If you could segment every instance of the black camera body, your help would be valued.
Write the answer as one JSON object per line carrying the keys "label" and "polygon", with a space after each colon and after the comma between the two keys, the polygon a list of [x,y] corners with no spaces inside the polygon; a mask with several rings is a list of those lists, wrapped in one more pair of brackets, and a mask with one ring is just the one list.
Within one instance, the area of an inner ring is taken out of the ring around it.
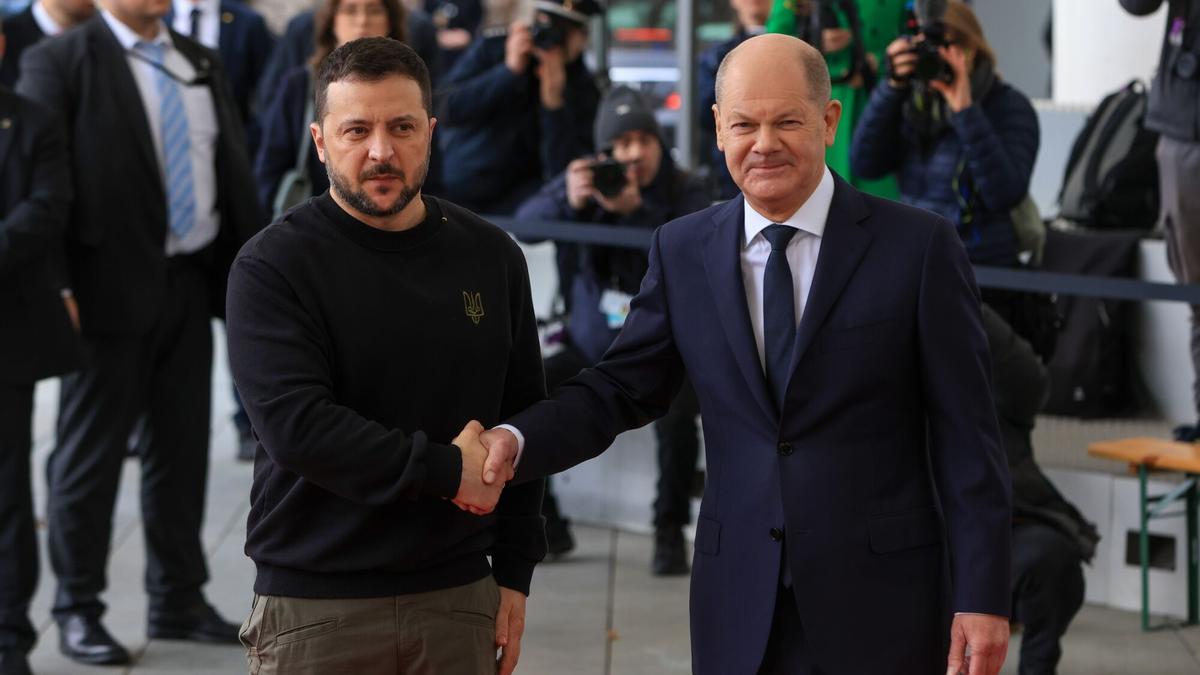
{"label": "black camera body", "polygon": [[912,78],[926,83],[938,80],[948,83],[954,81],[954,74],[950,66],[940,55],[939,49],[948,44],[941,31],[932,32],[928,29],[925,33],[925,39],[913,43],[913,52],[917,56]]}
{"label": "black camera body", "polygon": [[614,159],[605,159],[597,161],[591,165],[593,176],[592,180],[593,186],[600,194],[607,198],[615,197],[624,189],[627,183],[626,172],[626,165]]}
{"label": "black camera body", "polygon": [[547,12],[540,12],[532,28],[532,40],[535,47],[543,50],[547,50],[557,47],[562,47],[566,44],[569,20]]}

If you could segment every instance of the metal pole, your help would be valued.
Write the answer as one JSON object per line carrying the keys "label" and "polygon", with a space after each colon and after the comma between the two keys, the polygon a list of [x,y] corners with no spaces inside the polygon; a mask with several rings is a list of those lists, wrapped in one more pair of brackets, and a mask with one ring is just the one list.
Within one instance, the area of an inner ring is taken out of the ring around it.
{"label": "metal pole", "polygon": [[681,167],[690,170],[696,167],[695,138],[696,91],[695,76],[696,48],[696,22],[694,0],[676,0],[676,23],[675,34],[676,56],[679,69],[678,92],[680,96],[680,107],[675,130],[676,160]]}
{"label": "metal pole", "polygon": [[1139,551],[1142,601],[1141,622],[1143,631],[1150,631],[1149,588],[1149,548],[1148,523],[1149,519],[1147,497],[1147,469],[1145,464],[1138,464],[1139,494]]}
{"label": "metal pole", "polygon": [[589,40],[595,69],[594,78],[602,93],[610,86],[609,70],[609,53],[611,44],[607,16],[607,12],[602,12],[599,17],[591,22]]}
{"label": "metal pole", "polygon": [[1197,538],[1197,508],[1199,500],[1197,494],[1197,481],[1200,477],[1194,474],[1188,476],[1190,485],[1186,493],[1186,520],[1187,534],[1185,538],[1188,547],[1187,558],[1188,625],[1194,625],[1200,622],[1200,561],[1198,561]]}

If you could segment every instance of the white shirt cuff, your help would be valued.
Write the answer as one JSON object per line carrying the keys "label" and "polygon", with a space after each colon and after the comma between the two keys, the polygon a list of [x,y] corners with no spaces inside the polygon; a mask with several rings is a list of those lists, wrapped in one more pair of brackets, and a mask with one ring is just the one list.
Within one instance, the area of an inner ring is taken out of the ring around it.
{"label": "white shirt cuff", "polygon": [[514,470],[518,465],[522,455],[525,443],[525,439],[521,431],[511,425],[505,424],[500,424],[495,428],[508,430],[510,432],[516,437],[518,444],[518,450],[513,465]]}

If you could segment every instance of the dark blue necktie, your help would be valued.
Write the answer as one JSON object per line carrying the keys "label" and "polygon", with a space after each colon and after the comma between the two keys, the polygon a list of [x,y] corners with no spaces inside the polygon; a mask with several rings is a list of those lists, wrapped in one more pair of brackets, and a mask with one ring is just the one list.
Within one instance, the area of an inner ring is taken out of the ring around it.
{"label": "dark blue necktie", "polygon": [[796,324],[793,277],[786,255],[787,244],[799,230],[786,225],[772,224],[762,231],[763,236],[770,242],[772,249],[767,261],[764,274],[763,299],[765,372],[768,384],[777,406],[781,411],[787,384],[792,351],[796,334]]}

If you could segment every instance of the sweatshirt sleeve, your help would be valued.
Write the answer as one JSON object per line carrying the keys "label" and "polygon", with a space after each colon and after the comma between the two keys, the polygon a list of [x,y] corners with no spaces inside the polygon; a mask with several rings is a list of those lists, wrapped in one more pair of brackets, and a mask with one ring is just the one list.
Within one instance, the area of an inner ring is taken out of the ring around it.
{"label": "sweatshirt sleeve", "polygon": [[[510,485],[504,490],[497,508],[497,538],[492,550],[494,575],[499,585],[516,590],[528,595],[534,566],[547,554],[541,506],[545,480]],[[526,264],[518,248],[514,253],[509,278],[512,302],[510,313],[513,324],[513,339],[506,376],[504,399],[501,406],[501,419],[505,419],[545,398],[545,380]]]}
{"label": "sweatshirt sleeve", "polygon": [[461,480],[461,452],[455,446],[432,443],[422,431],[406,434],[368,419],[338,402],[334,394],[329,348],[322,327],[307,310],[284,276],[266,261],[243,253],[234,263],[229,278],[227,332],[230,365],[248,415],[265,451],[282,470],[294,473],[353,503],[376,505],[430,497],[453,498]]}

